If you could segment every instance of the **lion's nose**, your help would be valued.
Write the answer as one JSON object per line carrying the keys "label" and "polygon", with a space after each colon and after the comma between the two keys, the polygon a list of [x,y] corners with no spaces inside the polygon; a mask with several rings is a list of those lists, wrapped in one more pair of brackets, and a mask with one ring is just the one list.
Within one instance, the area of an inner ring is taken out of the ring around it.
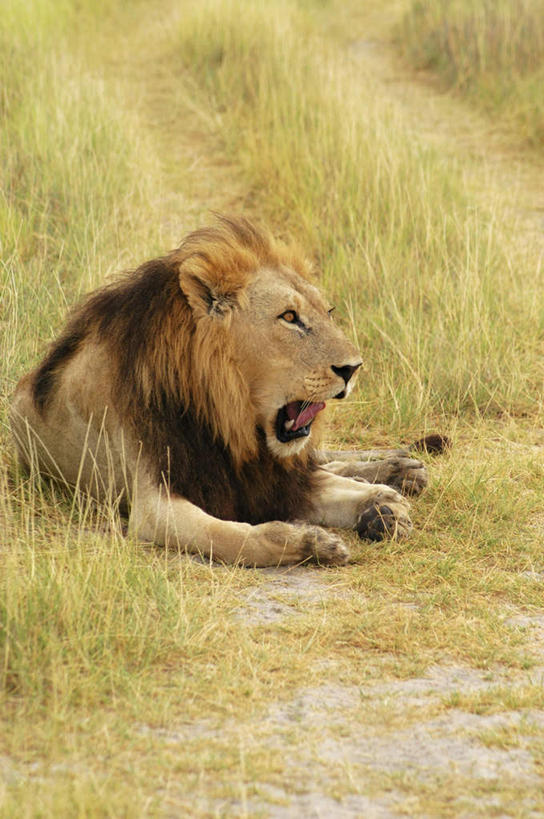
{"label": "lion's nose", "polygon": [[358,370],[362,363],[361,361],[355,365],[346,365],[339,367],[331,365],[333,372],[344,380],[345,384],[347,385],[354,373]]}

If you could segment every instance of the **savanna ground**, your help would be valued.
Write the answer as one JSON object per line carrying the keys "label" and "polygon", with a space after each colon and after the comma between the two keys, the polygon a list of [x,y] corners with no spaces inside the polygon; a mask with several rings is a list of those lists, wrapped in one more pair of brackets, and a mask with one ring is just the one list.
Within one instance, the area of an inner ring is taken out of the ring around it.
{"label": "savanna ground", "polygon": [[[5,816],[544,816],[544,584],[543,237],[544,219],[541,86],[543,9],[540,0],[483,2],[476,17],[471,3],[348,0],[157,2],[14,0],[0,18],[2,153],[0,180],[2,424],[1,428],[0,811]],[[370,545],[350,536],[354,562],[343,569],[246,570],[213,566],[127,539],[115,514],[16,473],[6,420],[7,400],[20,374],[31,365],[78,296],[116,272],[173,247],[186,231],[210,220],[210,210],[255,215],[314,252],[340,320],[362,351],[367,365],[354,398],[332,410],[328,444],[339,446],[395,446],[439,429],[455,443],[440,459],[427,456],[431,486],[413,505],[415,535],[407,542]]]}

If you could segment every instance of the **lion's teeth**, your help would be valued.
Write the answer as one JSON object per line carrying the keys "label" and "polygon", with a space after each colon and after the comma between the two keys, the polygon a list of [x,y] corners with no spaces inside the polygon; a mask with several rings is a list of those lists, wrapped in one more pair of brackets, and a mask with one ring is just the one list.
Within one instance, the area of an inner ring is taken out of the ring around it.
{"label": "lion's teeth", "polygon": [[289,420],[284,423],[284,427],[286,431],[290,431],[291,429],[294,425],[294,420]]}

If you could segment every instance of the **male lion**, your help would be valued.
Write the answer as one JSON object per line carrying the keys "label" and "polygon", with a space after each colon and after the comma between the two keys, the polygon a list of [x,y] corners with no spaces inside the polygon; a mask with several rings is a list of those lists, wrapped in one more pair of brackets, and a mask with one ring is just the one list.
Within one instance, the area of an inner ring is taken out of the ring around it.
{"label": "male lion", "polygon": [[407,501],[392,487],[363,480],[384,479],[417,492],[427,481],[422,463],[406,458],[364,464],[317,454],[314,436],[327,400],[347,397],[362,361],[358,352],[335,325],[325,302],[313,283],[310,263],[245,220],[220,217],[217,226],[192,232],[177,250],[96,291],[72,314],[66,328],[38,367],[19,381],[12,404],[11,420],[20,458],[25,465],[103,499],[109,498],[130,510],[129,528],[138,538],[176,546],[225,562],[259,566],[293,563],[311,557],[325,564],[344,564],[349,554],[340,537],[321,526],[356,529],[361,537],[402,536],[411,531]]}

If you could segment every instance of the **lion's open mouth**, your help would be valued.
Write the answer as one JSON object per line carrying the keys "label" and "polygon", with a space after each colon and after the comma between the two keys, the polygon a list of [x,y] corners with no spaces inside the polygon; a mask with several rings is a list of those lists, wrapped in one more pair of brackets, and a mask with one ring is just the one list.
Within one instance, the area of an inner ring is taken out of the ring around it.
{"label": "lion's open mouth", "polygon": [[325,402],[314,403],[303,401],[295,401],[283,406],[278,412],[276,422],[276,436],[280,442],[286,443],[297,438],[308,436],[310,433],[310,427],[316,415],[325,408]]}

